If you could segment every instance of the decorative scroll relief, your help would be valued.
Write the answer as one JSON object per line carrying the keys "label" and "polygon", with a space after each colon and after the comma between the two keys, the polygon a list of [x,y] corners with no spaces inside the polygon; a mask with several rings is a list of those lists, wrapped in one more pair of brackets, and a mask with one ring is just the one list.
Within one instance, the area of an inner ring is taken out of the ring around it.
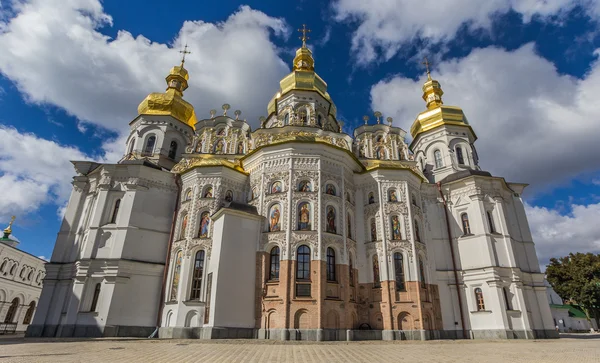
{"label": "decorative scroll relief", "polygon": [[280,232],[274,232],[262,233],[261,240],[259,248],[261,251],[270,252],[270,247],[276,245],[280,248],[280,252],[283,257],[287,257],[287,247],[286,234],[285,230]]}
{"label": "decorative scroll relief", "polygon": [[209,258],[212,250],[212,245],[213,243],[212,238],[205,238],[201,239],[195,238],[189,241],[186,246],[185,251],[186,256],[190,257],[193,251],[204,250],[207,258]]}
{"label": "decorative scroll relief", "polygon": [[387,215],[394,213],[400,214],[404,215],[408,213],[408,209],[405,203],[403,202],[387,202],[385,203],[384,204],[384,213]]}
{"label": "decorative scroll relief", "polygon": [[347,255],[345,250],[342,236],[339,236],[327,234],[322,234],[322,256],[326,256],[327,247],[333,247],[341,253],[342,260],[346,260]]}
{"label": "decorative scroll relief", "polygon": [[311,185],[311,189],[313,192],[319,190],[318,171],[298,170],[294,170],[293,181],[294,185],[292,186],[293,190],[298,191],[298,186],[301,181],[306,180],[310,181]]}
{"label": "decorative scroll relief", "polygon": [[376,241],[374,242],[367,242],[366,241],[365,246],[367,257],[371,256],[373,254],[377,252],[378,256],[383,256],[383,242],[381,241]]}
{"label": "decorative scroll relief", "polygon": [[282,181],[282,192],[287,191],[289,187],[289,171],[282,171],[278,172],[265,174],[265,183],[263,186],[263,194],[268,195],[266,194],[271,194],[271,187],[274,182],[278,181]]}
{"label": "decorative scroll relief", "polygon": [[373,204],[369,204],[364,207],[364,214],[366,218],[370,218],[377,215],[376,214],[379,212],[379,203],[371,203]]}
{"label": "decorative scroll relief", "polygon": [[318,231],[309,231],[305,232],[297,231],[292,231],[291,251],[292,255],[291,258],[294,259],[296,258],[296,254],[297,248],[301,245],[306,245],[310,248],[313,253],[313,260],[318,258]]}

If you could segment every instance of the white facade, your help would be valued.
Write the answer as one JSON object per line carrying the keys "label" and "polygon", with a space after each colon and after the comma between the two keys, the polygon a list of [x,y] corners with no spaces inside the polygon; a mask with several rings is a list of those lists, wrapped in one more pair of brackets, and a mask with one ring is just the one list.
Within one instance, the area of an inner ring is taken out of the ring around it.
{"label": "white facade", "polygon": [[42,284],[45,277],[45,261],[20,250],[16,247],[19,242],[10,236],[11,230],[10,225],[4,232],[4,237],[0,239],[0,335],[4,330],[21,332],[25,331],[31,322],[37,308],[40,294],[42,290]]}
{"label": "white facade", "polygon": [[192,107],[181,99],[188,77],[183,65],[174,67],[167,79],[169,87],[164,94],[150,94],[139,107],[140,114],[132,123],[124,159],[117,165],[74,162],[78,174],[48,271],[38,315],[28,333],[33,336],[144,335],[159,327],[160,337],[302,339],[317,340],[468,338],[554,338],[556,334],[521,196],[526,184],[510,183],[481,170],[474,145],[476,137],[461,108],[442,105],[440,83],[429,78],[423,88],[428,110],[419,114],[411,129],[414,140],[410,146],[405,143],[405,130],[383,123],[378,112],[375,121],[356,128],[352,137],[343,132],[325,82],[315,73],[311,51],[304,46],[297,51],[293,71],[281,81],[280,89],[268,105],[269,115],[254,132],[237,111],[227,116],[229,105],[224,105],[222,116],[211,110],[209,119],[197,120]]}

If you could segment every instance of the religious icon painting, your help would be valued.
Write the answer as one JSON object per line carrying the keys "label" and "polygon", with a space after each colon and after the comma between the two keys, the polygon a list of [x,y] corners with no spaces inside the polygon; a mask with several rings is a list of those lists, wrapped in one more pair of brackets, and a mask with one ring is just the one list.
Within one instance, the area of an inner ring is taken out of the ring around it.
{"label": "religious icon painting", "polygon": [[333,206],[329,206],[327,207],[326,220],[326,231],[329,233],[336,233],[336,212],[334,207]]}
{"label": "religious icon painting", "polygon": [[269,214],[269,231],[272,232],[276,232],[281,230],[281,225],[280,221],[281,213],[281,208],[279,204],[275,204],[271,206]]}
{"label": "religious icon painting", "polygon": [[178,285],[179,285],[180,277],[181,270],[182,258],[183,255],[181,250],[179,250],[175,258],[175,266],[173,271],[173,275],[171,288],[170,299],[172,301],[177,299]]}
{"label": "religious icon painting", "polygon": [[230,190],[229,190],[226,192],[225,199],[227,202],[232,202],[233,200],[233,192]]}
{"label": "religious icon painting", "polygon": [[310,181],[306,180],[304,180],[299,183],[299,188],[297,189],[301,192],[311,192],[312,190]]}
{"label": "religious icon painting", "polygon": [[278,193],[282,192],[282,183],[279,181],[277,181],[273,183],[271,187],[271,193]]}
{"label": "religious icon painting", "polygon": [[370,192],[368,195],[368,204],[373,204],[375,201],[373,192]]}
{"label": "religious icon painting", "polygon": [[209,212],[203,212],[201,215],[200,219],[200,223],[199,234],[198,233],[199,238],[207,238],[209,233],[210,221]]}
{"label": "religious icon painting", "polygon": [[186,192],[184,201],[190,201],[192,198],[192,190],[190,187]]}
{"label": "religious icon painting", "polygon": [[217,154],[223,154],[224,152],[224,143],[223,139],[219,139],[215,144],[214,149],[214,153]]}
{"label": "religious icon painting", "polygon": [[336,189],[334,185],[332,184],[327,184],[326,187],[326,194],[333,195],[335,196],[336,194]]}
{"label": "religious icon painting", "polygon": [[222,128],[218,130],[216,134],[218,136],[224,136],[225,134],[225,130],[226,129]]}
{"label": "religious icon painting", "polygon": [[203,198],[212,198],[213,196],[213,188],[210,186],[208,186],[205,190],[204,195],[203,193]]}
{"label": "religious icon painting", "polygon": [[400,221],[398,216],[394,215],[391,219],[392,235],[392,239],[395,240],[400,240],[402,239],[400,227]]}
{"label": "religious icon painting", "polygon": [[395,189],[390,189],[389,194],[389,201],[392,202],[398,202],[397,194]]}
{"label": "religious icon painting", "polygon": [[180,233],[180,237],[181,239],[185,238],[186,231],[188,222],[188,214],[185,214],[183,217],[181,225]]}
{"label": "religious icon painting", "polygon": [[298,230],[303,231],[307,231],[311,230],[310,215],[310,206],[308,202],[303,202],[298,205]]}
{"label": "religious icon painting", "polygon": [[243,154],[244,152],[244,146],[243,142],[239,142],[238,144],[237,151],[238,154]]}

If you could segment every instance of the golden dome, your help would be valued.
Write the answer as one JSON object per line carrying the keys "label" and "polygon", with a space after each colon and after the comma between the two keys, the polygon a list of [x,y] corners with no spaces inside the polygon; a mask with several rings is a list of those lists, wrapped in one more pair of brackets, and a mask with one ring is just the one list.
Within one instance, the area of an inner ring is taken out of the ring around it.
{"label": "golden dome", "polygon": [[167,86],[166,92],[162,93],[152,93],[145,98],[138,107],[138,115],[169,115],[182,122],[187,124],[193,128],[197,120],[193,106],[182,98],[184,90],[188,89],[188,83],[189,75],[182,61],[182,65],[173,67],[166,78]]}
{"label": "golden dome", "polygon": [[[413,139],[416,139],[417,135],[443,125],[451,125],[464,126],[471,128],[463,111],[460,107],[450,106],[444,105],[442,99],[443,91],[440,83],[436,80],[432,79],[428,69],[427,74],[427,79],[422,88],[423,92],[422,97],[426,103],[427,110],[420,113],[417,117],[410,129]],[[475,133],[471,130],[476,139]]]}
{"label": "golden dome", "polygon": [[[327,84],[314,70],[314,59],[311,50],[306,46],[306,32],[302,38],[303,43],[301,48],[296,51],[296,55],[294,59],[292,72],[283,78],[280,82],[280,87],[279,91],[271,100],[268,104],[268,114],[276,112],[277,99],[283,95],[293,90],[298,90],[315,91],[331,103],[330,114],[335,117],[337,109],[333,103],[330,96],[327,91]],[[305,32],[310,30],[304,29]]]}

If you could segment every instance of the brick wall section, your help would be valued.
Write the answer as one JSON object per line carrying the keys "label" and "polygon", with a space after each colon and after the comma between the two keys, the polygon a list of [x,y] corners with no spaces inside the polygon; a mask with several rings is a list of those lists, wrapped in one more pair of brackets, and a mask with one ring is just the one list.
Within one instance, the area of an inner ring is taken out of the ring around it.
{"label": "brick wall section", "polygon": [[[267,281],[269,265],[269,255],[265,252],[258,252],[256,269],[256,327],[267,329],[287,328],[316,329],[358,329],[363,324],[368,324],[372,329],[381,330],[442,330],[442,322],[438,286],[429,284],[423,289],[418,281],[406,281],[404,291],[396,291],[395,281],[381,281],[381,288],[374,288],[372,283],[350,285],[349,276],[349,266],[342,264],[336,265],[336,282],[326,281],[326,262],[317,260],[311,260],[311,297],[295,297],[295,280],[296,264],[295,260],[280,260],[279,280]],[[358,270],[355,269],[355,280],[358,281]],[[355,289],[355,300],[351,297]],[[417,301],[420,294],[421,302]]]}

